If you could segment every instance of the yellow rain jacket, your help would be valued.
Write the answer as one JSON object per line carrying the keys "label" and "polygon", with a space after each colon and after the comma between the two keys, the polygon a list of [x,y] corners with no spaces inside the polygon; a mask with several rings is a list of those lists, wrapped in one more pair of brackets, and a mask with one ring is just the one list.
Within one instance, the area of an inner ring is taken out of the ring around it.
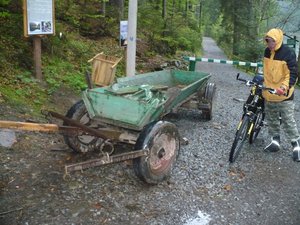
{"label": "yellow rain jacket", "polygon": [[294,95],[294,86],[297,81],[297,66],[296,57],[294,51],[287,46],[283,44],[283,32],[279,29],[274,28],[267,33],[265,37],[270,37],[275,40],[276,44],[275,51],[272,51],[268,48],[265,49],[264,56],[263,64],[264,74],[264,85],[271,88],[276,89],[283,85],[288,88],[287,89],[288,96],[280,96],[272,94],[267,91],[263,91],[263,95],[266,100],[272,102],[278,102],[286,100],[293,99]]}

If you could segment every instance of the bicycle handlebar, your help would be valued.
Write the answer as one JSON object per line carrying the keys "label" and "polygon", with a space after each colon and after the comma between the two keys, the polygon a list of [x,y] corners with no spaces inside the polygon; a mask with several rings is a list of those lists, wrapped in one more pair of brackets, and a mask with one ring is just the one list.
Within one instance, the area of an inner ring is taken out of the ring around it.
{"label": "bicycle handlebar", "polygon": [[[240,78],[239,77],[240,74],[238,72],[236,79],[243,82],[248,86],[255,86],[262,90],[268,90],[269,92],[269,93],[273,94],[277,94],[277,93],[276,89],[271,88],[267,87],[266,87],[263,85],[257,83],[250,80],[248,80]],[[287,96],[287,94],[283,94],[286,96]]]}

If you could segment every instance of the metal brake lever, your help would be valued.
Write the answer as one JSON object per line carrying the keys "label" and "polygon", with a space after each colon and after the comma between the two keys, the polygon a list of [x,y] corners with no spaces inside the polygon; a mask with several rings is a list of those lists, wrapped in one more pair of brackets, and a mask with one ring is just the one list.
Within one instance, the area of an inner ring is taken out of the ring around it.
{"label": "metal brake lever", "polygon": [[267,91],[269,91],[269,93],[273,94],[277,94],[277,91],[275,89],[271,89]]}
{"label": "metal brake lever", "polygon": [[251,81],[247,81],[246,84],[246,86],[251,86],[252,85]]}

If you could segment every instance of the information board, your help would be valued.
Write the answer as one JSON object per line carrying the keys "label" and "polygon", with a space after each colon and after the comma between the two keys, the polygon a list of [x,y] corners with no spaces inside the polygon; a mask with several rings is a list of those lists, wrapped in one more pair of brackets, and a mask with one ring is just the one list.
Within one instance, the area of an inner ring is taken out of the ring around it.
{"label": "information board", "polygon": [[24,34],[25,36],[36,35],[43,35],[54,34],[55,32],[55,28],[54,24],[55,20],[54,7],[54,0],[23,0],[24,7]]}
{"label": "information board", "polygon": [[120,46],[125,47],[127,46],[127,41],[128,25],[128,21],[120,21]]}

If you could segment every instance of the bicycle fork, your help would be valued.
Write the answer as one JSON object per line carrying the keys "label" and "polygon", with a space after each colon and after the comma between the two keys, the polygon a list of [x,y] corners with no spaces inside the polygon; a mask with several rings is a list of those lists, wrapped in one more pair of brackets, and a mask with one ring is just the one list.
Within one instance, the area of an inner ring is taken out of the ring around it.
{"label": "bicycle fork", "polygon": [[250,135],[253,129],[254,125],[255,117],[254,119],[254,114],[250,112],[249,112],[243,116],[238,125],[237,130],[237,132],[240,128],[242,124],[244,116],[248,116],[250,120],[249,126],[247,130],[247,135]]}
{"label": "bicycle fork", "polygon": [[250,135],[254,126],[254,124],[252,120],[250,123],[250,128],[249,126],[247,135]]}

